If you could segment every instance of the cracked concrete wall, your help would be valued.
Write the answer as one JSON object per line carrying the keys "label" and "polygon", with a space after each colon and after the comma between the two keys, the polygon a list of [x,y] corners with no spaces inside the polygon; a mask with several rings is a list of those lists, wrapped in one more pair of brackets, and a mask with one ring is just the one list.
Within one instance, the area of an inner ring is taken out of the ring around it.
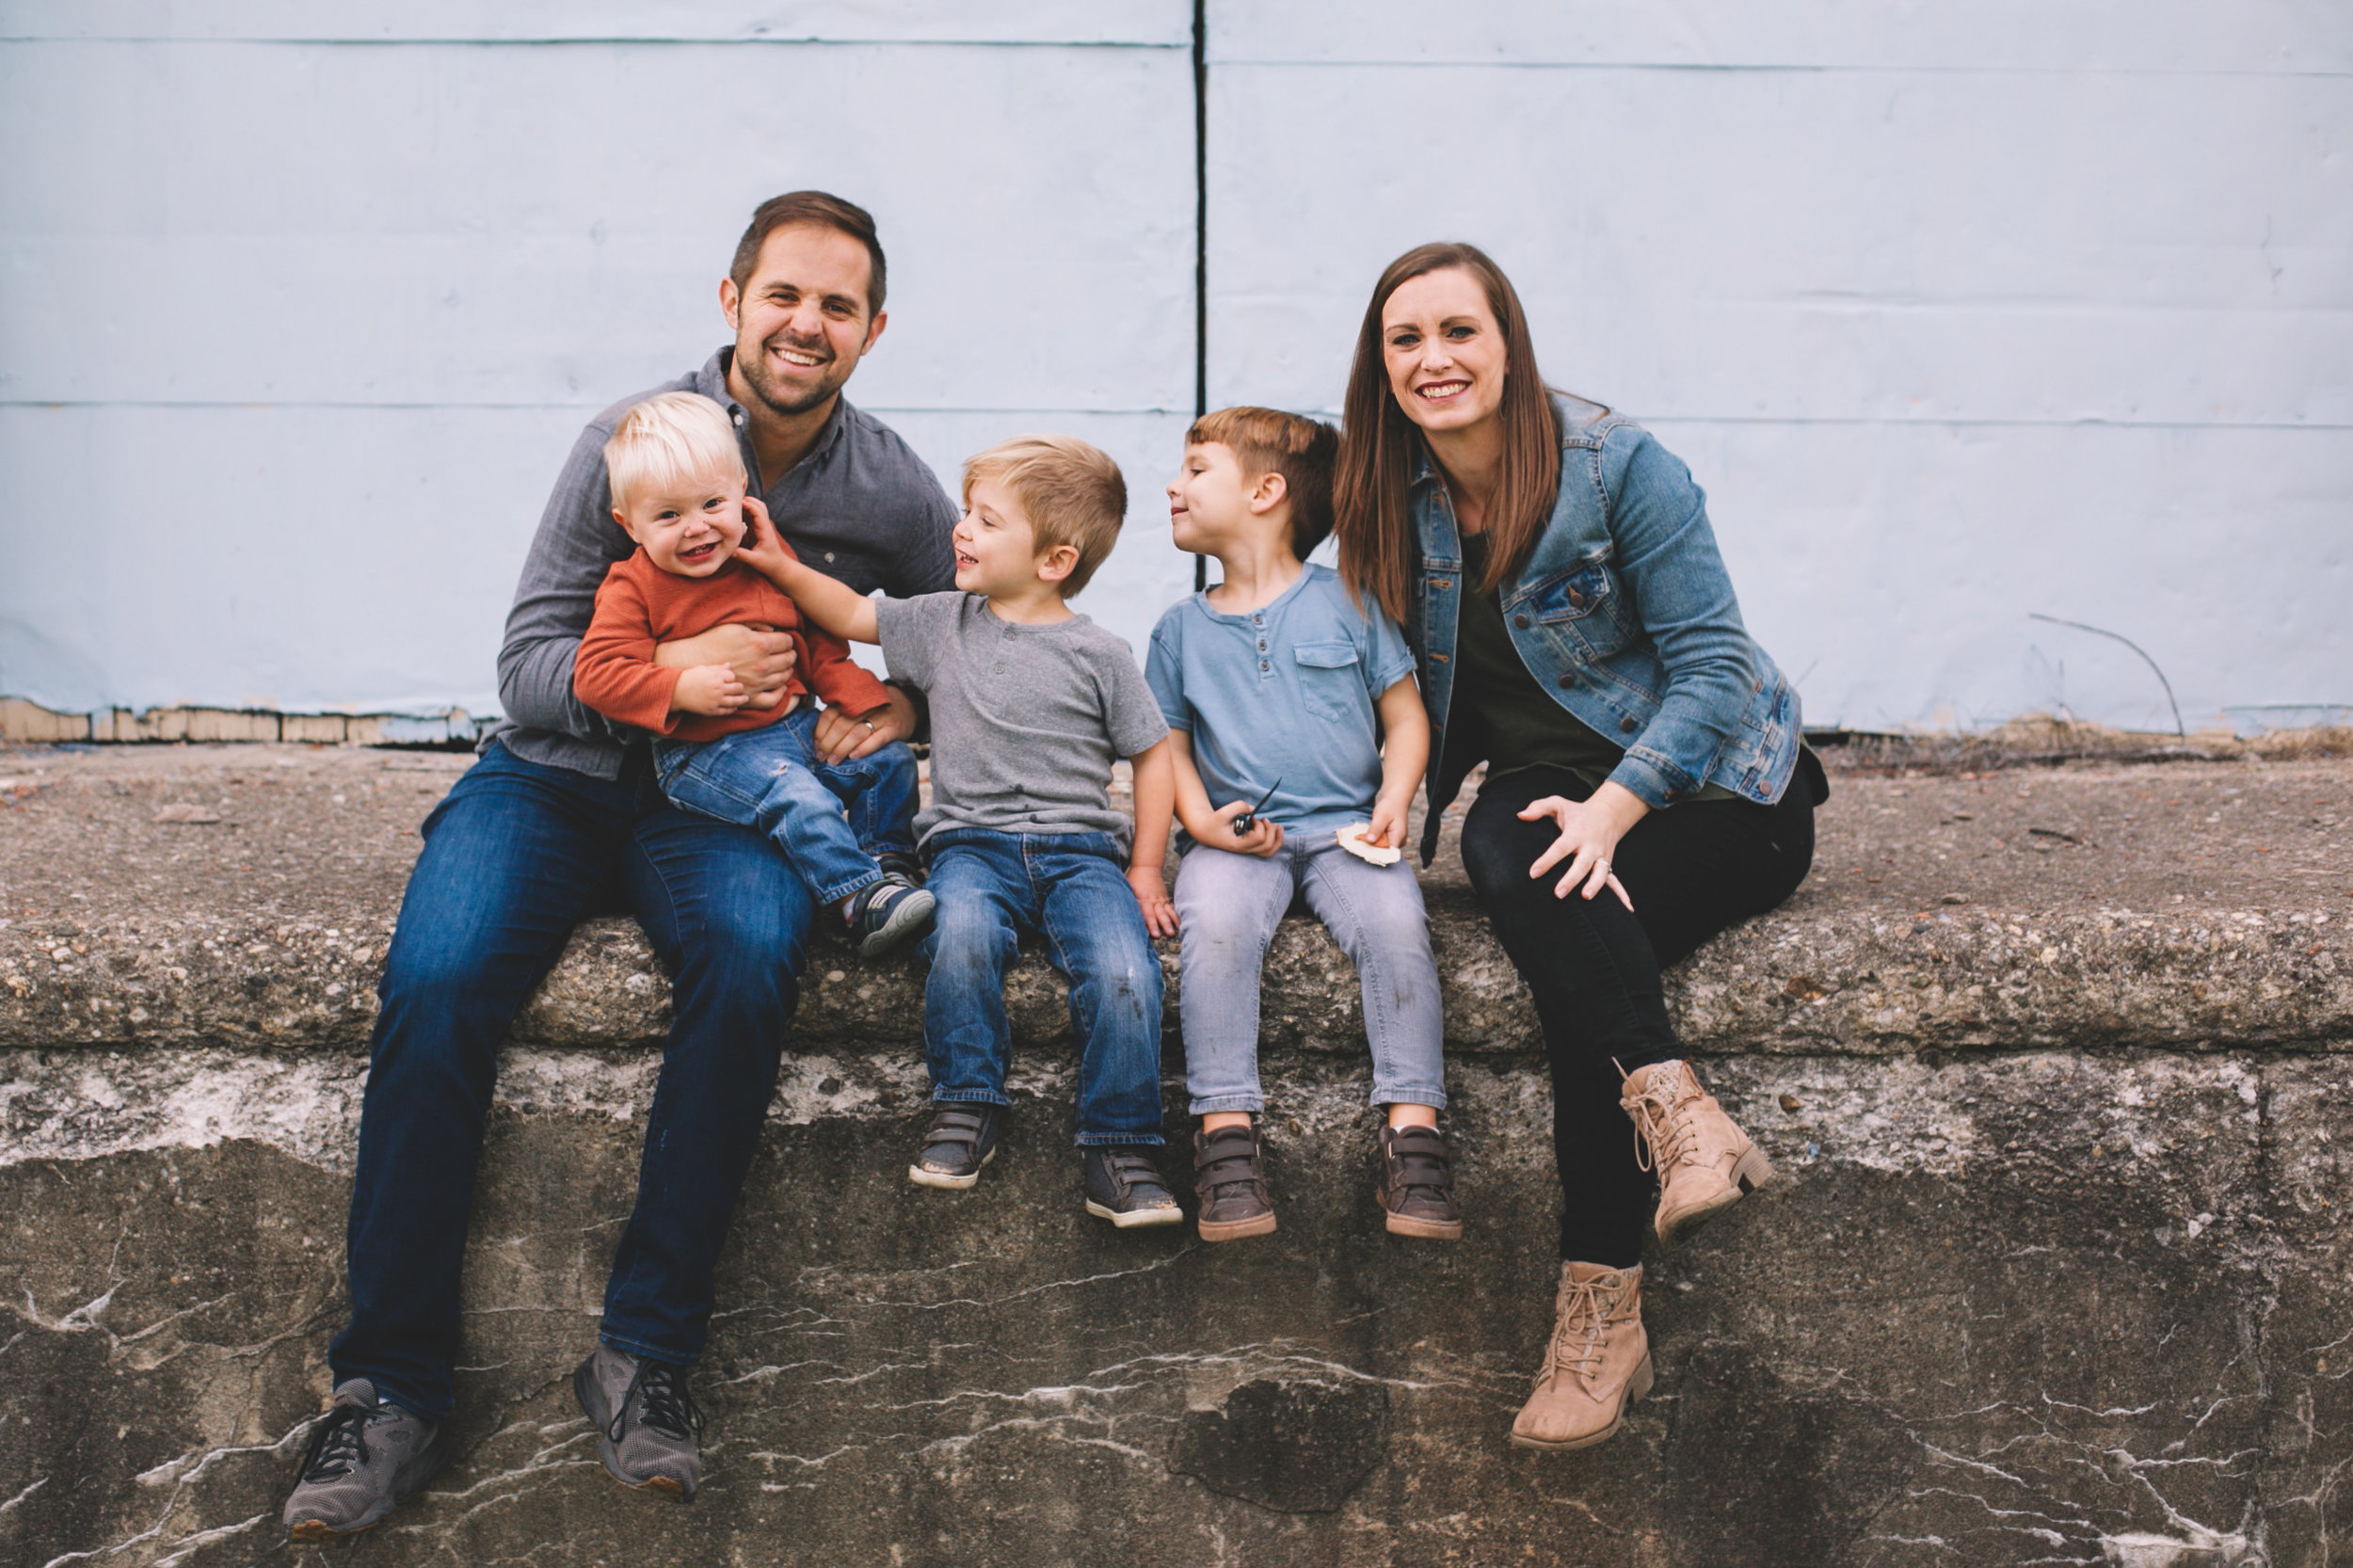
{"label": "cracked concrete wall", "polygon": [[[900,1174],[926,1106],[908,970],[821,943],[760,1159],[732,1233],[706,1367],[712,1485],[691,1510],[620,1492],[598,1469],[564,1380],[592,1338],[609,1250],[629,1205],[666,984],[626,921],[583,928],[504,1054],[472,1237],[455,1467],[347,1558],[394,1564],[698,1562],[1501,1564],[1836,1568],[2063,1562],[2323,1568],[2353,1528],[2347,1026],[2353,888],[2343,761],[2102,766],[1984,776],[1835,776],[1814,875],[1783,909],[1730,932],[1671,974],[1677,1022],[1781,1175],[1686,1249],[1646,1259],[1658,1388],[1618,1440],[1580,1456],[1519,1453],[1503,1441],[1546,1328],[1557,1206],[1545,1082],[1520,994],[1467,904],[1451,825],[1425,885],[1449,980],[1449,1079],[1469,1229],[1449,1248],[1387,1239],[1370,1201],[1369,1080],[1346,963],[1304,921],[1278,938],[1266,1043],[1280,1232],[1211,1249],[1180,1233],[1115,1235],[1080,1213],[1067,1139],[1071,1063],[1058,985],[1032,963],[1016,980],[1016,1110],[1008,1149],[971,1194],[910,1190]],[[462,758],[260,746],[0,753],[0,1561],[234,1568],[280,1554],[272,1522],[343,1312],[340,1245],[374,982],[424,814],[468,764]]]}
{"label": "cracked concrete wall", "polygon": [[[564,1378],[591,1337],[649,1078],[637,1055],[520,1050],[503,1079],[472,1245],[457,1464],[364,1548],[385,1563],[591,1563],[619,1556],[696,1561],[1504,1563],[1857,1565],[2133,1561],[2134,1540],[2239,1542],[2277,1568],[2317,1568],[2353,1522],[2341,1482],[2352,1462],[2345,1079],[2336,1059],[2297,1053],[2048,1052],[1918,1062],[1835,1054],[1720,1062],[1713,1081],[1760,1136],[1782,1178],[1647,1273],[1660,1385],[1618,1441],[1584,1456],[1530,1455],[1502,1442],[1545,1326],[1552,1208],[1545,1098],[1523,1061],[1483,1059],[1456,1072],[1470,1235],[1459,1248],[1415,1247],[1384,1236],[1366,1194],[1362,1066],[1283,1052],[1274,1064],[1272,1146],[1284,1228],[1263,1245],[1202,1248],[1186,1234],[1114,1235],[1080,1214],[1065,1140],[1068,1059],[1044,1052],[1024,1068],[1008,1151],[972,1194],[920,1192],[895,1180],[899,1138],[920,1110],[920,1066],[894,1051],[802,1059],[786,1084],[728,1253],[704,1387],[712,1483],[691,1509],[621,1493],[600,1472]],[[12,1153],[3,1164],[0,1539],[15,1560],[238,1565],[270,1554],[283,1478],[327,1379],[318,1356],[342,1310],[335,1234],[360,1069],[352,1057],[91,1050],[8,1059]]]}

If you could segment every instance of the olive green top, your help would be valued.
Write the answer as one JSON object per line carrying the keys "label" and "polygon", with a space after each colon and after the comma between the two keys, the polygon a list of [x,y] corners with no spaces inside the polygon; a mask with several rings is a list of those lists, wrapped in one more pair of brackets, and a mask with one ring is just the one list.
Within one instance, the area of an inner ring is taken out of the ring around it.
{"label": "olive green top", "polygon": [[[1464,589],[1459,599],[1452,723],[1471,720],[1483,742],[1490,778],[1535,765],[1555,765],[1575,775],[1588,795],[1607,780],[1625,755],[1625,748],[1575,717],[1535,680],[1514,648],[1501,609],[1499,592],[1477,593],[1469,585],[1483,578],[1487,565],[1487,540],[1483,535],[1462,534]],[[1732,791],[1712,784],[1688,797],[1694,800],[1739,798]]]}

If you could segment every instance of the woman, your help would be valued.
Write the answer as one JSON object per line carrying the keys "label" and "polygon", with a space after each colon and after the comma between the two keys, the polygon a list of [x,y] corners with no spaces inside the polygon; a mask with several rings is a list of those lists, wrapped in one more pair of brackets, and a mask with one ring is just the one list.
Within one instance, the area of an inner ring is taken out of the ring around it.
{"label": "woman", "polygon": [[1533,1394],[1513,1427],[1515,1444],[1570,1449],[1607,1440],[1652,1380],[1641,1314],[1641,1236],[1657,1174],[1657,1234],[1667,1242],[1769,1177],[1768,1162],[1680,1059],[1658,973],[1729,924],[1779,904],[1810,869],[1815,803],[1828,794],[1818,763],[1802,748],[1796,693],[1745,631],[1697,488],[1684,466],[1631,422],[1544,386],[1516,293],[1491,259],[1470,245],[1439,244],[1410,250],[1383,273],[1364,319],[1346,396],[1346,433],[1336,494],[1341,574],[1402,624],[1416,650],[1434,742],[1422,860],[1433,854],[1441,814],[1481,760],[1489,774],[1463,825],[1463,860],[1497,938],[1533,994],[1554,1082],[1556,1159],[1565,1192],[1556,1325]]}

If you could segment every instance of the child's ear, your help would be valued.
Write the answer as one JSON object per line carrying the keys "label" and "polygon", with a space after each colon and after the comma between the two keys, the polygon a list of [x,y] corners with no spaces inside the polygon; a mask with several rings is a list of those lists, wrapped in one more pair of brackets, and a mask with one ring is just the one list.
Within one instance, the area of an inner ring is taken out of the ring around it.
{"label": "child's ear", "polygon": [[1270,472],[1261,475],[1254,486],[1248,498],[1248,509],[1255,515],[1263,515],[1281,504],[1287,495],[1288,488],[1284,477],[1279,472]]}
{"label": "child's ear", "polygon": [[1037,575],[1042,582],[1056,584],[1063,582],[1075,570],[1080,559],[1080,551],[1074,545],[1063,544],[1052,548],[1036,558]]}
{"label": "child's ear", "polygon": [[626,516],[622,510],[616,507],[611,509],[611,515],[615,522],[635,543],[636,536]]}

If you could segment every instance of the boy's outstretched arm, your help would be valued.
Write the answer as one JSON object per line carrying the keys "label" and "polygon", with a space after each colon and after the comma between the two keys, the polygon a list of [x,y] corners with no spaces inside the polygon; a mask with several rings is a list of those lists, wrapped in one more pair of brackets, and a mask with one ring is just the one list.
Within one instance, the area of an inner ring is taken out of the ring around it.
{"label": "boy's outstretched arm", "polygon": [[879,641],[873,602],[840,582],[803,565],[782,540],[761,502],[747,495],[744,503],[748,523],[745,538],[736,552],[737,557],[760,572],[789,596],[808,619],[838,638],[872,644]]}
{"label": "boy's outstretched arm", "polygon": [[1264,856],[1274,855],[1283,842],[1284,831],[1279,824],[1257,818],[1247,834],[1238,835],[1232,831],[1232,822],[1249,808],[1250,801],[1237,800],[1221,808],[1213,807],[1193,759],[1189,732],[1173,728],[1166,744],[1170,746],[1175,782],[1176,817],[1199,844],[1212,848]]}
{"label": "boy's outstretched arm", "polygon": [[1401,679],[1382,693],[1376,705],[1385,735],[1381,788],[1377,793],[1366,836],[1374,844],[1401,848],[1406,844],[1407,819],[1413,794],[1423,779],[1429,761],[1431,743],[1430,723],[1412,675]]}
{"label": "boy's outstretched arm", "polygon": [[1149,933],[1155,936],[1176,936],[1179,923],[1165,884],[1164,864],[1176,793],[1172,734],[1131,759],[1136,823],[1128,880],[1139,902]]}

